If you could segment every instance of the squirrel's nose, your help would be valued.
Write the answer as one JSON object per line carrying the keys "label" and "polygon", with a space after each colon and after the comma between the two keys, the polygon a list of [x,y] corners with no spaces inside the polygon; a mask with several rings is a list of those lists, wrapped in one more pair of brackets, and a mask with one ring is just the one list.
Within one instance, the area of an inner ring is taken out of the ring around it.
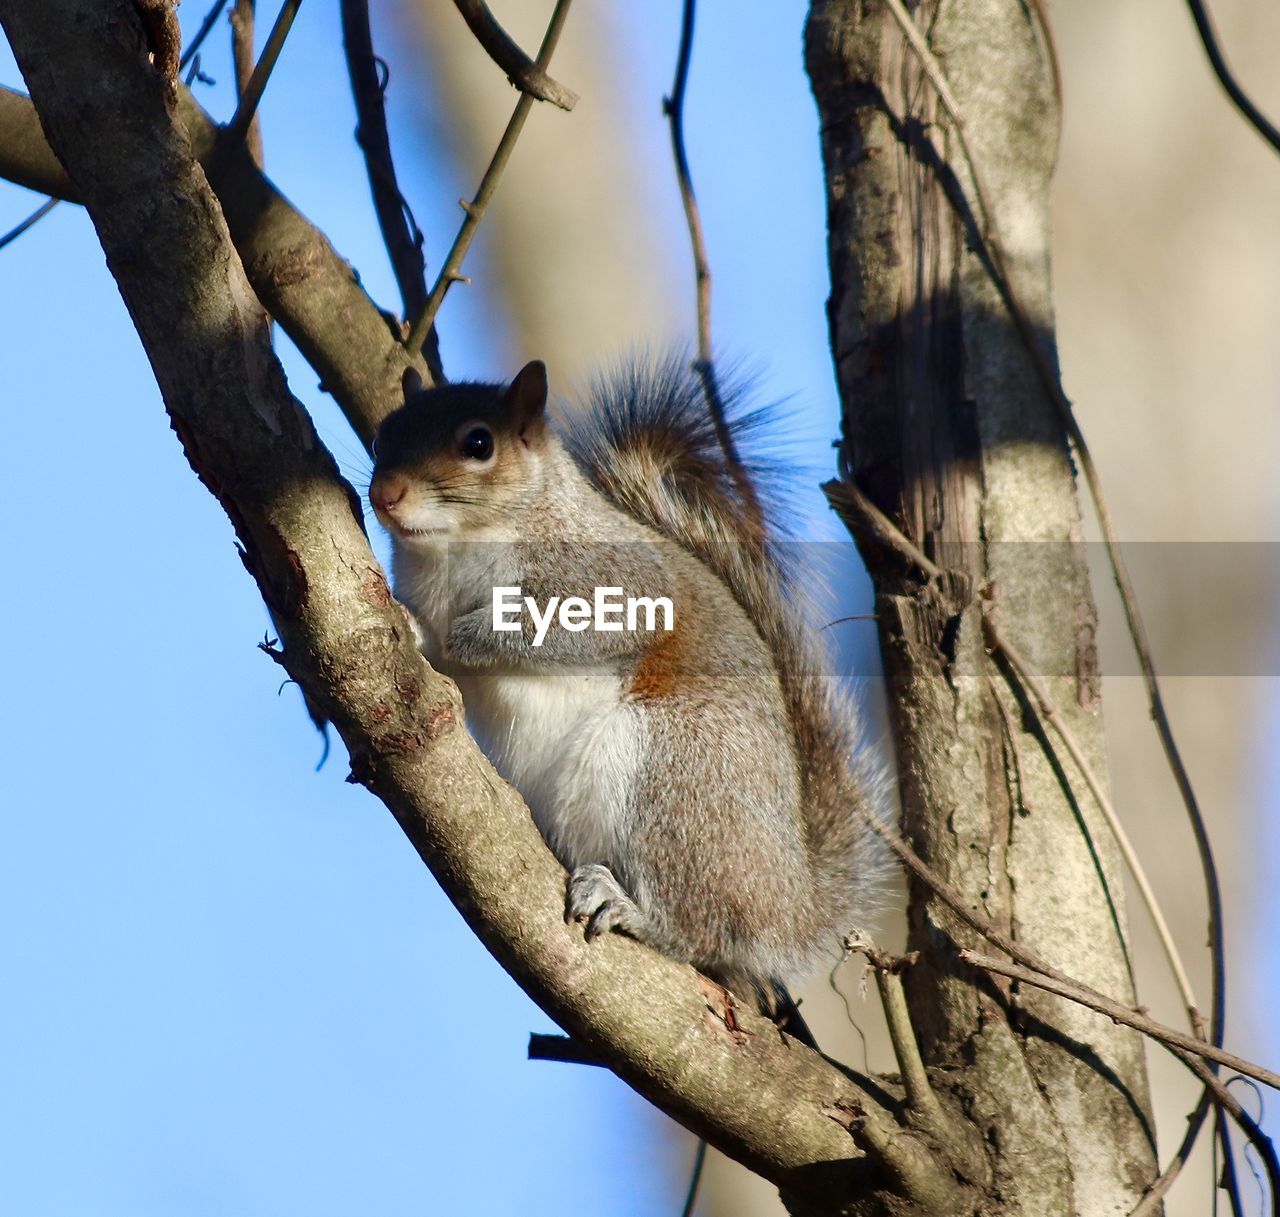
{"label": "squirrel's nose", "polygon": [[402,475],[394,473],[379,473],[374,477],[370,486],[370,499],[374,506],[385,511],[390,511],[405,498],[408,487],[407,479]]}

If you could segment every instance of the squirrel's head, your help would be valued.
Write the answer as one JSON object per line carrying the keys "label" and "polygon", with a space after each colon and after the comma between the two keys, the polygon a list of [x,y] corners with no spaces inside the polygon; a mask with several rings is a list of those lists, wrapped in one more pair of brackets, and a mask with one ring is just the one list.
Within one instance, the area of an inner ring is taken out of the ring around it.
{"label": "squirrel's head", "polygon": [[382,421],[374,445],[375,467],[368,495],[375,512],[397,543],[410,546],[472,536],[479,529],[513,519],[536,487],[542,453],[548,440],[546,368],[540,361],[528,363],[507,387],[470,383],[454,384],[408,394],[405,404]]}

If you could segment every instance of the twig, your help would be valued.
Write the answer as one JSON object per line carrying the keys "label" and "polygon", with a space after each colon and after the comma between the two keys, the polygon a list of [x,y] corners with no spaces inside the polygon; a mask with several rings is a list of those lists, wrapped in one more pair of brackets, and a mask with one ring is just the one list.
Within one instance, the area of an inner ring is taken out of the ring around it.
{"label": "twig", "polygon": [[[404,346],[414,354],[423,348],[437,312],[453,282],[462,278],[461,266],[518,140],[534,100],[531,93],[522,93],[474,197],[470,203],[462,203],[465,217],[426,303],[413,325]],[[568,14],[570,0],[557,0],[537,58],[538,67],[545,68],[551,59]]]}
{"label": "twig", "polygon": [[912,572],[922,575],[927,579],[938,579],[944,572],[898,529],[891,519],[883,512],[850,480],[832,479],[821,486],[829,503],[857,540],[871,542],[877,549],[890,552]]}
{"label": "twig", "polygon": [[4,249],[47,215],[57,204],[60,200],[56,198],[48,198],[41,205],[13,228],[0,237],[0,250]]}
{"label": "twig", "polygon": [[1044,974],[1040,971],[981,954],[966,948],[961,948],[959,954],[964,961],[976,967],[1027,983],[1090,1008],[1166,1044],[1253,1078],[1271,1087],[1280,1089],[1280,1075],[1216,1046],[1168,1027],[1077,982]]}
{"label": "twig", "polygon": [[668,118],[678,185],[687,223],[694,266],[698,356],[692,367],[700,379],[718,443],[724,455],[739,494],[763,534],[763,516],[756,491],[741,462],[728,421],[714,366],[711,326],[711,303],[712,279],[700,214],[693,186],[684,140],[684,103],[690,66],[696,13],[696,0],[684,0],[676,68],[671,93],[663,99],[663,112]]}
{"label": "twig", "polygon": [[[254,70],[255,28],[255,12],[256,0],[236,0],[230,19],[232,30],[232,51],[238,104],[242,102]],[[260,120],[255,112],[250,121],[245,134],[245,144],[255,165],[260,169],[264,167],[263,149]]]}
{"label": "twig", "polygon": [[515,41],[508,35],[482,0],[454,0],[455,5],[474,36],[489,56],[504,72],[511,83],[525,95],[550,103],[566,111],[572,110],[579,99],[577,94],[557,82],[547,74],[541,56],[537,62],[530,59]]}
{"label": "twig", "polygon": [[192,41],[181,57],[179,63],[179,69],[186,67],[196,54],[202,44],[206,40],[216,21],[227,4],[228,0],[216,0],[203,20]]}
{"label": "twig", "polygon": [[944,1136],[948,1122],[929,1081],[916,1038],[901,980],[901,971],[918,959],[918,951],[904,957],[895,957],[877,949],[874,944],[852,935],[844,942],[845,950],[862,954],[873,968],[895,1058],[898,1064],[909,1110],[921,1125]]}
{"label": "twig", "polygon": [[[340,0],[344,50],[357,114],[356,141],[363,155],[379,227],[401,295],[404,318],[419,316],[427,300],[422,236],[399,187],[390,144],[385,108],[387,65],[374,54],[368,0]],[[434,327],[429,333],[424,353],[432,378],[437,382],[444,380]]]}
{"label": "twig", "polygon": [[[1253,1118],[1243,1108],[1223,1083],[1205,1063],[1192,1054],[1172,1048],[1168,1049],[1201,1080],[1217,1105],[1220,1119],[1223,1111],[1231,1116],[1262,1158],[1268,1177],[1271,1211],[1274,1217],[1280,1214],[1280,1167],[1272,1141]],[[1234,1211],[1240,1211],[1240,1200],[1235,1190],[1233,1172],[1228,1178],[1228,1189],[1231,1193]],[[1224,1149],[1229,1155],[1230,1147],[1225,1138],[1225,1124],[1222,1124]]]}
{"label": "twig", "polygon": [[1188,1118],[1188,1126],[1178,1150],[1168,1165],[1147,1189],[1139,1203],[1130,1213],[1128,1217],[1154,1217],[1159,1213],[1162,1200],[1179,1176],[1194,1148],[1211,1103],[1211,1091],[1207,1086],[1202,1092],[1196,1106]]}
{"label": "twig", "polygon": [[1202,866],[1208,904],[1212,973],[1212,992],[1209,1039],[1221,1047],[1225,1014],[1225,949],[1220,885],[1205,822],[1165,711],[1145,626],[1138,607],[1136,594],[1121,554],[1101,481],[1089,448],[1057,376],[1040,345],[1007,270],[1003,244],[982,181],[979,164],[970,147],[961,113],[938,62],[899,0],[884,0],[951,118],[972,176],[974,191],[986,230],[983,236],[997,289],[1029,354],[1045,392],[1056,407],[1086,479],[1145,684],[1151,714],[1190,822]]}
{"label": "twig", "polygon": [[233,144],[244,139],[255,114],[263,93],[281,52],[302,0],[283,0],[282,6],[262,53],[242,93],[235,114],[226,127],[226,138]]}
{"label": "twig", "polygon": [[1233,76],[1220,49],[1211,19],[1203,0],[1188,0],[1188,5],[1201,41],[1214,73],[1233,103],[1250,124],[1275,151],[1280,152],[1280,132],[1254,104]]}
{"label": "twig", "polygon": [[[1229,1135],[1229,1127],[1223,1109],[1220,1105],[1215,1108],[1215,1135],[1217,1139],[1214,1150],[1221,1148],[1223,1158],[1220,1187],[1227,1192],[1233,1217],[1244,1217],[1244,1210],[1239,1188],[1239,1179]],[[1273,1198],[1273,1212],[1275,1203]]]}
{"label": "twig", "polygon": [[1159,903],[1129,838],[1105,790],[1068,725],[1059,713],[1044,682],[1002,632],[994,607],[984,613],[983,622],[989,647],[1002,655],[1035,700],[1039,714],[1056,732],[1086,783],[1111,831],[1151,918],[1171,969],[1194,1031],[1203,1039],[1205,1030],[1204,1023],[1185,967]]}
{"label": "twig", "polygon": [[685,1202],[682,1211],[681,1217],[692,1217],[697,1198],[699,1186],[703,1172],[708,1146],[707,1140],[699,1137]]}

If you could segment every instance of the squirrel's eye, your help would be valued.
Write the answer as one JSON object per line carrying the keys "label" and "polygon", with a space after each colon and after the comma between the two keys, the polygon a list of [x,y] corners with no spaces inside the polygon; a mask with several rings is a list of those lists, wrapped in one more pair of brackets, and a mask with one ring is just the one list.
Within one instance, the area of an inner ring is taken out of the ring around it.
{"label": "squirrel's eye", "polygon": [[494,441],[491,432],[485,427],[477,426],[466,433],[458,443],[459,452],[465,457],[479,461],[487,460],[494,452]]}

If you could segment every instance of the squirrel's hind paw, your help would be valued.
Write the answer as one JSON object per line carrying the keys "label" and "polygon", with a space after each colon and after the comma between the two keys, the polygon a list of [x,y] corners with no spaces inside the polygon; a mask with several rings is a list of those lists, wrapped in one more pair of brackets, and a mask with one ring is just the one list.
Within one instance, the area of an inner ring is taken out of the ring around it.
{"label": "squirrel's hind paw", "polygon": [[565,919],[567,924],[586,921],[585,938],[589,941],[612,929],[641,939],[646,919],[639,908],[621,886],[608,867],[596,864],[575,868],[568,882]]}

